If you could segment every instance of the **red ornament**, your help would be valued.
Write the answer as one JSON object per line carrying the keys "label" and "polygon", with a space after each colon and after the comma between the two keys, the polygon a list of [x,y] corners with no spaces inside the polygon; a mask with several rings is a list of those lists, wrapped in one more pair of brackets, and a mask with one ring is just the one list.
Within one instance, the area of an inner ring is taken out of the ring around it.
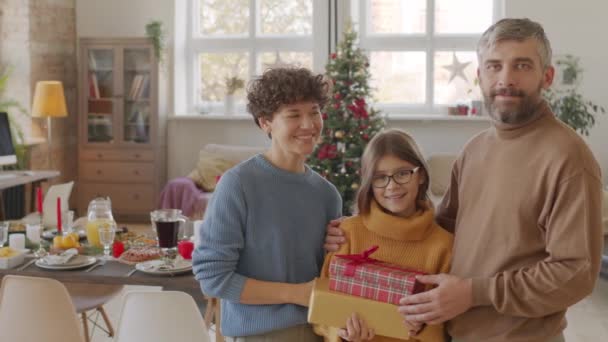
{"label": "red ornament", "polygon": [[332,53],[331,55],[331,59],[336,59],[337,56],[336,53]]}
{"label": "red ornament", "polygon": [[358,127],[362,130],[364,130],[368,128],[368,125],[362,124]]}
{"label": "red ornament", "polygon": [[323,120],[327,120],[328,118],[328,117],[327,113],[322,113],[322,118]]}
{"label": "red ornament", "polygon": [[114,241],[113,244],[112,249],[112,253],[113,257],[117,258],[121,256],[121,254],[125,251],[125,247],[123,243],[120,241]]}
{"label": "red ornament", "polygon": [[367,141],[369,139],[369,135],[365,133],[365,134],[362,135],[362,138]]}
{"label": "red ornament", "polygon": [[337,102],[333,104],[334,109],[339,109],[340,107],[340,103],[337,103]]}
{"label": "red ornament", "polygon": [[340,93],[336,93],[334,96],[334,97],[336,100],[340,100],[341,99],[341,95]]}
{"label": "red ornament", "polygon": [[336,145],[332,145],[326,144],[322,146],[321,147],[317,154],[317,158],[321,160],[328,159],[332,159],[336,157],[337,155],[337,149]]}

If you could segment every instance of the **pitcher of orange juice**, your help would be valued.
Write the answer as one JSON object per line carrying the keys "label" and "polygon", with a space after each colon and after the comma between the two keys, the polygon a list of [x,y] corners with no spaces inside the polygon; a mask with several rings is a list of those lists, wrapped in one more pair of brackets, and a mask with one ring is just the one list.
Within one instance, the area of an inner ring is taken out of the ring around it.
{"label": "pitcher of orange juice", "polygon": [[109,198],[97,197],[90,202],[87,215],[88,221],[86,225],[86,234],[89,245],[98,247],[102,246],[99,239],[99,227],[115,227],[116,225],[111,212],[111,202]]}

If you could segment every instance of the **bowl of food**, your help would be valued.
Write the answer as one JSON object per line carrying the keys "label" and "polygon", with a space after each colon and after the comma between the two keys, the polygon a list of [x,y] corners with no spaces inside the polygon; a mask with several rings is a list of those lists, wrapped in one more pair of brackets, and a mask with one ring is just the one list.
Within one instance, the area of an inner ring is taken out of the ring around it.
{"label": "bowl of food", "polygon": [[2,247],[0,250],[0,269],[9,269],[17,266],[23,263],[25,259],[26,250],[15,249],[10,247]]}

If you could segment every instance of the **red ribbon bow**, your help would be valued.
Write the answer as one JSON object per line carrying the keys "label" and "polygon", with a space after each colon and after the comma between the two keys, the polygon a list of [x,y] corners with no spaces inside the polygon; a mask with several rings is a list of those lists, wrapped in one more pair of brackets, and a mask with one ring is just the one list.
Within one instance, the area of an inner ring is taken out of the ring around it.
{"label": "red ribbon bow", "polygon": [[354,276],[357,266],[366,263],[378,263],[379,260],[368,257],[372,254],[377,250],[378,250],[379,246],[375,245],[370,248],[359,254],[337,255],[336,256],[350,261],[346,266],[344,274],[346,276]]}

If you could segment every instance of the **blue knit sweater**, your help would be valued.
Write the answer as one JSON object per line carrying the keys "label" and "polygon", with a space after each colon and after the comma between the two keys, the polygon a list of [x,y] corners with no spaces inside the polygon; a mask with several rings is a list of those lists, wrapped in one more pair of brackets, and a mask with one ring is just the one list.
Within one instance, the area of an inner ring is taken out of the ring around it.
{"label": "blue knit sweater", "polygon": [[335,187],[309,168],[303,173],[292,173],[273,166],[260,154],[230,169],[223,175],[206,210],[204,222],[200,227],[201,244],[193,253],[193,271],[205,294],[221,298],[221,329],[224,336],[251,336],[307,323],[307,308],[291,304],[269,305],[248,305],[239,303],[244,284],[247,278],[265,281],[291,283],[305,283],[319,275],[324,259],[323,242],[328,222],[341,216],[342,201]]}

